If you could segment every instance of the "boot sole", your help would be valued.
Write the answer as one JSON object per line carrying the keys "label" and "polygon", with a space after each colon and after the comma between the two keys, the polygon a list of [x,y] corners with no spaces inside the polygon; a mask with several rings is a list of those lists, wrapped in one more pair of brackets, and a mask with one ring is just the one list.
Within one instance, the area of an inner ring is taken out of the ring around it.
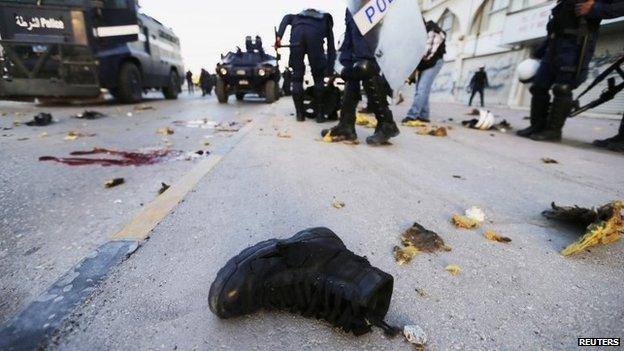
{"label": "boot sole", "polygon": [[[308,240],[331,238],[335,238],[344,246],[343,242],[337,235],[327,228],[319,227],[302,231],[287,239],[272,239],[263,241],[245,249],[229,260],[224,267],[220,269],[214,281],[210,287],[208,301],[210,310],[220,318],[225,319],[237,316],[229,315],[226,311],[222,311],[219,307],[219,303],[224,297],[225,287],[236,271],[243,265],[249,264],[253,259],[275,252],[278,244],[290,244],[296,242],[306,242],[305,236],[315,235]],[[320,230],[320,234],[315,233]]]}

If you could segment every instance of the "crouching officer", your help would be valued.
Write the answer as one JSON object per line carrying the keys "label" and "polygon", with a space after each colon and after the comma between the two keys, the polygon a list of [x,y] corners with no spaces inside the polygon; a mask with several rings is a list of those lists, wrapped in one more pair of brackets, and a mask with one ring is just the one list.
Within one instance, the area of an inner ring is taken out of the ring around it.
{"label": "crouching officer", "polygon": [[357,140],[356,130],[355,132],[356,108],[361,97],[360,86],[361,81],[368,100],[368,104],[378,122],[374,134],[366,139],[367,143],[371,145],[381,145],[387,143],[390,138],[397,136],[400,132],[395,122],[386,97],[387,90],[385,80],[382,75],[373,53],[369,48],[352,17],[347,9],[346,18],[346,28],[345,37],[340,52],[340,61],[343,66],[342,77],[345,81],[345,90],[339,123],[331,129],[322,130],[323,138],[329,133],[333,140]]}
{"label": "crouching officer", "polygon": [[[280,47],[282,38],[287,26],[291,25],[290,50],[289,66],[292,70],[292,95],[296,111],[297,121],[305,121],[303,102],[304,96],[303,81],[305,73],[304,55],[307,55],[311,67],[315,90],[316,120],[319,123],[325,122],[325,118],[323,113],[321,97],[324,83],[324,76],[332,74],[336,55],[333,32],[333,19],[331,15],[314,9],[307,9],[296,15],[290,14],[285,16],[280,25],[277,35],[275,46]],[[324,42],[327,38],[327,55],[325,55]]]}
{"label": "crouching officer", "polygon": [[[573,107],[572,91],[585,81],[588,75],[588,65],[594,53],[601,20],[622,16],[624,0],[586,0],[579,2],[575,0],[559,0],[553,11],[547,26],[548,36],[544,43],[534,52],[533,56],[541,60],[539,68],[530,91],[532,95],[530,116],[531,126],[516,133],[520,136],[527,137],[537,141],[560,141],[563,126]],[[549,92],[552,88],[553,99],[551,104]]]}

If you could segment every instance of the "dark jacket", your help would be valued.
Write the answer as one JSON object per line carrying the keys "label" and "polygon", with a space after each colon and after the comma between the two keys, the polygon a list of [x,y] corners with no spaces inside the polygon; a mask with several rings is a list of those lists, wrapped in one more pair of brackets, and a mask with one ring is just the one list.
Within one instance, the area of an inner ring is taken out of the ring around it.
{"label": "dark jacket", "polygon": [[374,61],[375,59],[373,51],[369,47],[365,39],[359,30],[349,11],[347,9],[345,17],[345,21],[346,27],[344,40],[340,49],[340,61],[343,66],[349,66],[360,60],[369,60]]}
{"label": "dark jacket", "polygon": [[487,74],[485,71],[480,71],[475,72],[470,82],[470,86],[472,90],[482,90],[487,87],[489,87],[489,84]]}
{"label": "dark jacket", "polygon": [[296,27],[308,27],[321,33],[321,40],[325,37],[327,46],[327,55],[328,67],[333,67],[336,59],[336,51],[333,32],[333,19],[331,15],[314,10],[306,10],[298,14],[289,14],[284,17],[281,22],[276,36],[283,38],[287,25],[291,25],[291,45],[292,43],[292,34],[296,31],[292,30]]}

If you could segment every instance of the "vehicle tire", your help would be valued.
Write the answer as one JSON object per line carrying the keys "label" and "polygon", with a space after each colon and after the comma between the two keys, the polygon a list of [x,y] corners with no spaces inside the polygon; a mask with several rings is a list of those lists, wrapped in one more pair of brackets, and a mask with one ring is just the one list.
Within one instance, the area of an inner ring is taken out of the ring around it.
{"label": "vehicle tire", "polygon": [[278,92],[277,85],[275,81],[271,80],[266,83],[264,87],[264,95],[267,103],[272,103],[278,100]]}
{"label": "vehicle tire", "polygon": [[225,82],[219,77],[218,76],[217,81],[215,87],[215,92],[217,96],[219,103],[227,103],[228,101],[228,95]]}
{"label": "vehicle tire", "polygon": [[236,93],[236,95],[235,95],[237,100],[240,101],[244,100],[244,98],[246,94],[244,93]]}
{"label": "vehicle tire", "polygon": [[138,67],[133,62],[124,62],[120,68],[118,78],[118,85],[115,91],[115,96],[121,103],[136,103],[141,101],[143,91],[141,73]]}
{"label": "vehicle tire", "polygon": [[177,99],[180,92],[179,75],[175,70],[171,70],[169,76],[168,86],[163,87],[162,90],[163,94],[166,99],[173,100]]}

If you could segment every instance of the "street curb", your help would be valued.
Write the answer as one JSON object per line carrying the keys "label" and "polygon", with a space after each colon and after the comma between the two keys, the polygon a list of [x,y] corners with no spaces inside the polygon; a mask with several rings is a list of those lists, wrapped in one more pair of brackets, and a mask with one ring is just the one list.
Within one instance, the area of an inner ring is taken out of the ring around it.
{"label": "street curb", "polygon": [[63,323],[76,307],[84,302],[96,289],[100,282],[104,280],[111,269],[124,261],[138,249],[140,242],[132,240],[122,240],[118,241],[110,241],[102,245],[86,257],[54,283],[51,287],[6,324],[0,331],[0,350],[15,351],[44,349],[50,337],[56,333]]}

